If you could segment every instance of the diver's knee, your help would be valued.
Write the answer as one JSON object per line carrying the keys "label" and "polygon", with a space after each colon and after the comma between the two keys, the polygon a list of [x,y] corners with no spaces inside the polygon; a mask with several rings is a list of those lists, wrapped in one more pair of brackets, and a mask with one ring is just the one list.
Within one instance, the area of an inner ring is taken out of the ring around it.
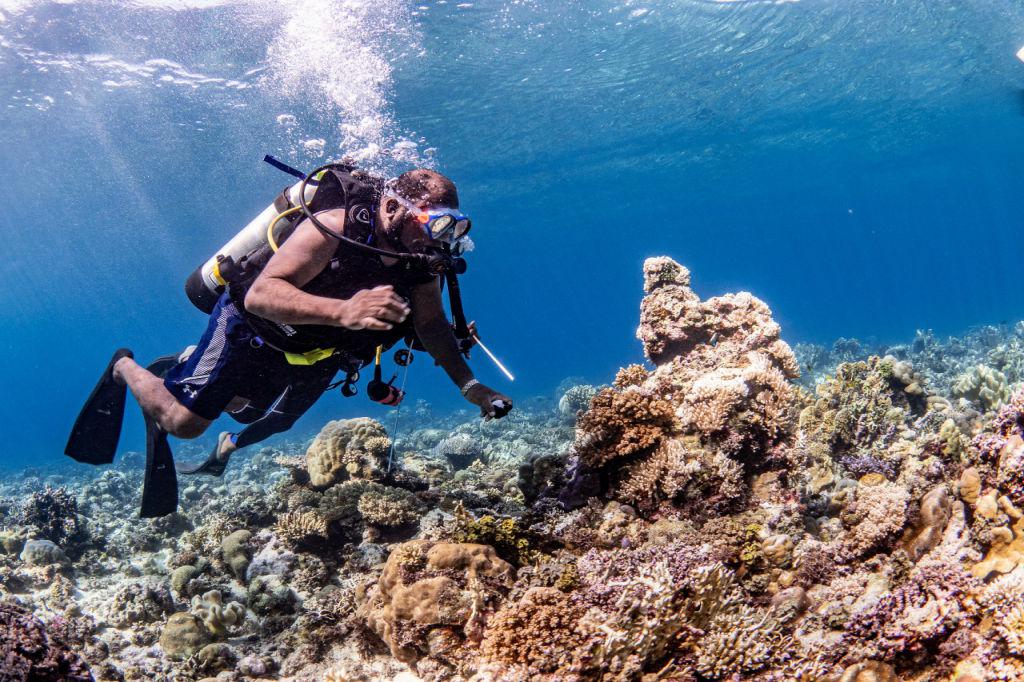
{"label": "diver's knee", "polygon": [[193,439],[202,435],[212,422],[177,404],[170,411],[164,420],[162,426],[169,434],[181,439]]}

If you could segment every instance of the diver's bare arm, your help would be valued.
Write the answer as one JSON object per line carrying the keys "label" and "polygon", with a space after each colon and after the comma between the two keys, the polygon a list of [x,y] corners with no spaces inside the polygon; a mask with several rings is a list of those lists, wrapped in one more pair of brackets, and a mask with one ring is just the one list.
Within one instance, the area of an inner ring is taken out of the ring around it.
{"label": "diver's bare arm", "polygon": [[473,373],[459,351],[451,326],[444,312],[439,284],[435,281],[418,286],[413,290],[411,304],[415,329],[418,337],[427,350],[457,386],[461,387],[474,378]]}
{"label": "diver's bare arm", "polygon": [[[328,265],[337,247],[337,241],[323,234],[307,220],[302,222],[269,261],[246,295],[245,304],[247,311],[282,324],[316,324],[338,326],[356,329],[390,329],[394,323],[402,322],[409,310],[388,286],[359,292],[350,299],[342,300],[310,294],[301,289]],[[341,233],[344,225],[344,209],[338,209],[318,214],[318,218],[327,228]]]}

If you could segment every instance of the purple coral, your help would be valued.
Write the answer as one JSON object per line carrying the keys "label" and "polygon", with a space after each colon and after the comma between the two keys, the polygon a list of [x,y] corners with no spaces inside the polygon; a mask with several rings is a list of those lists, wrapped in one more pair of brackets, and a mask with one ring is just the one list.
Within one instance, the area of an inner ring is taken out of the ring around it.
{"label": "purple coral", "polygon": [[87,665],[66,643],[48,634],[42,622],[26,610],[13,604],[0,604],[0,631],[3,635],[0,639],[0,680],[44,682],[93,682],[93,677]]}
{"label": "purple coral", "polygon": [[840,459],[840,464],[851,474],[853,478],[860,478],[867,474],[874,473],[881,474],[891,481],[895,478],[895,472],[889,464],[870,454],[861,452],[844,455]]}

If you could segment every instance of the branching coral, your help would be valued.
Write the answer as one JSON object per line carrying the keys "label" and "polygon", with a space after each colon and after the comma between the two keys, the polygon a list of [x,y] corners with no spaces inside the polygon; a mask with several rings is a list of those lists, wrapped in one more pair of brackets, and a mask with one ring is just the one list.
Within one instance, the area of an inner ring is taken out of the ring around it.
{"label": "branching coral", "polygon": [[580,384],[570,388],[563,394],[559,400],[558,407],[559,413],[565,418],[571,422],[576,420],[579,413],[588,409],[591,400],[596,394],[598,389],[592,385]]}
{"label": "branching coral", "polygon": [[[746,293],[701,300],[690,287],[689,271],[669,258],[657,258],[645,262],[645,297],[641,305],[641,323],[637,333],[648,357],[658,366],[652,374],[641,368],[626,368],[613,386],[598,393],[577,426],[575,449],[585,467],[602,470],[613,495],[651,513],[660,503],[682,494],[705,464],[724,456],[759,466],[772,460],[786,461],[782,445],[789,441],[794,424],[794,392],[789,380],[799,374],[791,348],[779,338],[780,331],[765,303]],[[701,477],[690,492],[697,493],[714,475]],[[729,471],[719,478],[733,482],[736,472]]]}
{"label": "branching coral", "polygon": [[15,515],[15,522],[30,528],[36,537],[48,540],[64,548],[71,541],[79,537],[85,528],[78,519],[78,507],[76,499],[65,487],[55,488],[48,487],[32,493]]}
{"label": "branching coral", "polygon": [[871,480],[867,476],[857,487],[855,500],[843,511],[842,518],[850,530],[843,541],[841,556],[846,560],[856,559],[882,547],[902,530],[906,521],[908,503],[910,499],[908,491],[901,485],[884,481]]}
{"label": "branching coral", "polygon": [[981,583],[960,567],[941,562],[930,562],[926,560],[911,572],[908,581],[853,614],[846,626],[846,632],[839,647],[850,663],[869,658],[892,661],[895,657],[907,662],[926,663],[941,643],[972,618],[976,609],[974,595],[980,591]]}
{"label": "branching coral", "polygon": [[43,623],[26,610],[13,604],[0,603],[0,659],[0,679],[13,681],[30,680],[37,682],[92,682],[93,678],[86,663],[65,643],[58,638],[47,633]]}
{"label": "branching coral", "polygon": [[277,534],[289,544],[296,545],[308,542],[322,541],[328,537],[328,525],[326,520],[319,512],[308,511],[306,512],[289,512],[280,517],[275,528]]}
{"label": "branching coral", "polygon": [[528,535],[514,518],[496,518],[490,515],[485,515],[477,519],[463,508],[461,504],[456,507],[453,522],[452,537],[456,542],[484,544],[493,547],[499,556],[517,567],[532,563],[539,553],[531,545]]}
{"label": "branching coral", "polygon": [[570,600],[568,596],[555,588],[532,588],[517,602],[504,606],[488,623],[481,649],[484,659],[508,666],[522,666],[521,673],[524,679],[540,674],[565,673],[582,666],[576,659],[588,640],[596,636],[597,630],[589,627],[584,619],[586,609]]}
{"label": "branching coral", "polygon": [[380,527],[398,527],[416,522],[424,511],[423,507],[416,496],[408,491],[397,488],[376,485],[360,496],[357,505],[357,509],[366,523]]}
{"label": "branching coral", "polygon": [[328,422],[312,442],[306,454],[306,464],[311,483],[317,487],[323,488],[348,478],[375,479],[382,478],[390,441],[383,426],[377,421],[366,417]]}
{"label": "branching coral", "polygon": [[611,388],[603,389],[594,396],[589,409],[579,420],[576,439],[576,449],[582,461],[591,466],[600,467],[617,460],[626,460],[655,452],[664,441],[676,431],[677,424],[671,403],[657,397],[651,392],[635,387],[631,387],[621,391]]}

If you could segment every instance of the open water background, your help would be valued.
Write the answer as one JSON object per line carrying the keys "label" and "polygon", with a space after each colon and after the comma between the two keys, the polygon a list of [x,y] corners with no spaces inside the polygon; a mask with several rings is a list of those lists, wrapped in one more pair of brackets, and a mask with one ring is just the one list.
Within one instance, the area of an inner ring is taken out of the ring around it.
{"label": "open water background", "polygon": [[[58,462],[70,423],[115,346],[128,345],[144,361],[196,341],[206,322],[182,294],[184,277],[270,201],[288,178],[259,161],[267,151],[306,168],[351,151],[384,173],[429,163],[457,181],[464,209],[474,216],[476,249],[463,285],[468,311],[489,343],[519,376],[511,386],[481,357],[473,363],[481,379],[519,399],[552,393],[567,375],[607,382],[619,366],[641,358],[635,338],[643,257],[667,253],[689,267],[702,297],[745,288],[769,302],[788,340],[827,343],[840,336],[903,341],[921,327],[952,335],[974,325],[1023,319],[1024,65],[1014,55],[1024,44],[1024,4],[1014,0],[755,1],[509,1],[404,3],[393,0],[50,2],[0,0],[0,236],[0,467]],[[410,393],[443,409],[459,406],[458,394],[424,356],[410,373]],[[330,417],[387,414],[364,400],[329,394],[298,424],[298,433],[313,432]],[[142,425],[131,405],[121,447],[142,447]]]}

